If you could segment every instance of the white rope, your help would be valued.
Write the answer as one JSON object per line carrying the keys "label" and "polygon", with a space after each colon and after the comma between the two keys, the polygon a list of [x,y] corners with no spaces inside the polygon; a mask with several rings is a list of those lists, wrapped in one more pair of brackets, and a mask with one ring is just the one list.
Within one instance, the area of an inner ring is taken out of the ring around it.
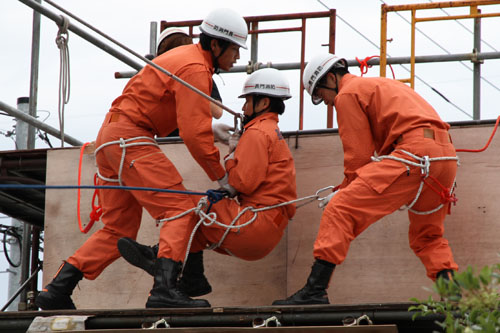
{"label": "white rope", "polygon": [[[208,197],[202,197],[199,201],[197,206],[182,213],[172,217],[161,219],[156,221],[157,227],[160,223],[174,220],[184,216],[192,212],[196,213],[200,218],[191,233],[187,246],[186,254],[183,263],[181,275],[188,257],[194,236],[196,232],[201,225],[210,226],[214,224],[226,229],[226,231],[218,242],[211,245],[207,250],[212,250],[221,246],[230,230],[239,229],[249,225],[255,221],[257,217],[257,213],[264,211],[281,207],[303,201],[308,200],[307,203],[317,200],[320,201],[325,199],[319,196],[324,191],[335,188],[333,186],[328,186],[318,190],[314,195],[308,196],[266,207],[256,208],[249,206],[245,207],[231,222],[230,225],[217,221],[217,214],[214,212],[205,213],[204,209],[208,208]],[[250,211],[254,213],[251,219],[240,225],[234,225],[246,211]],[[234,256],[228,249],[224,249],[229,255]],[[304,205],[304,204],[296,206],[297,208]]]}
{"label": "white rope", "polygon": [[68,28],[69,24],[69,19],[61,14],[62,22],[57,33],[56,42],[57,46],[60,50],[60,71],[59,80],[58,103],[58,108],[59,122],[61,137],[61,147],[64,147],[64,111],[65,105],[69,102],[70,94],[70,62],[68,42],[69,40]]}
{"label": "white rope", "polygon": [[[438,157],[430,158],[429,156],[425,156],[421,157],[402,149],[397,149],[414,159],[418,161],[419,163],[414,162],[406,159],[390,155],[386,155],[378,156],[375,151],[375,156],[371,156],[371,160],[375,162],[379,162],[385,159],[395,160],[405,164],[421,168],[421,172],[423,177],[416,195],[413,201],[409,205],[405,205],[400,209],[407,209],[413,213],[419,215],[428,215],[434,213],[438,211],[442,208],[444,204],[442,203],[435,208],[431,210],[423,212],[412,209],[413,205],[417,202],[421,194],[422,188],[423,190],[424,180],[429,176],[430,170],[431,162],[438,161],[448,161],[452,160],[457,161],[457,165],[460,165],[458,156],[452,157]],[[455,189],[456,183],[456,176],[448,194],[451,195]]]}
{"label": "white rope", "polygon": [[[121,177],[123,169],[124,162],[126,154],[126,148],[131,146],[152,145],[159,147],[155,139],[145,136],[137,137],[126,139],[120,138],[119,140],[113,141],[108,142],[101,145],[95,150],[94,155],[95,157],[99,151],[105,147],[116,144],[119,144],[122,149],[122,153],[119,166],[118,177],[117,179],[112,178],[108,178],[101,175],[99,169],[97,169],[97,175],[99,178],[109,182],[117,182],[121,186],[123,186]],[[148,140],[153,142],[137,142],[129,143],[138,140]],[[130,165],[131,167],[136,160],[132,160]]]}

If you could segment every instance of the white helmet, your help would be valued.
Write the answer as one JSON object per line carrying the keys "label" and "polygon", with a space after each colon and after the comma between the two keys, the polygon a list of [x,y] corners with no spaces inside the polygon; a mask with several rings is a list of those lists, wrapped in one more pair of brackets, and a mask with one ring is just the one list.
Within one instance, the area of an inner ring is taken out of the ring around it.
{"label": "white helmet", "polygon": [[289,83],[287,79],[279,70],[272,68],[263,68],[252,73],[246,80],[243,87],[242,94],[238,97],[241,98],[253,94],[280,98],[284,100],[291,98]]}
{"label": "white helmet", "polygon": [[329,72],[331,68],[335,66],[347,68],[347,62],[344,58],[340,58],[334,55],[329,53],[324,53],[316,56],[310,60],[304,70],[303,79],[303,83],[304,87],[311,96],[312,98],[312,103],[316,105],[322,102],[322,98],[317,97],[313,94],[317,84],[325,74]]}
{"label": "white helmet", "polygon": [[164,39],[171,35],[178,33],[183,34],[187,36],[189,36],[189,34],[187,32],[180,28],[175,28],[171,27],[173,28],[168,28],[162,31],[158,39],[157,45],[159,46]]}
{"label": "white helmet", "polygon": [[206,18],[202,22],[200,28],[203,33],[212,37],[226,40],[235,44],[247,50],[246,41],[248,34],[248,30],[246,22],[239,14],[228,8],[219,8],[221,9],[216,9],[209,13]]}

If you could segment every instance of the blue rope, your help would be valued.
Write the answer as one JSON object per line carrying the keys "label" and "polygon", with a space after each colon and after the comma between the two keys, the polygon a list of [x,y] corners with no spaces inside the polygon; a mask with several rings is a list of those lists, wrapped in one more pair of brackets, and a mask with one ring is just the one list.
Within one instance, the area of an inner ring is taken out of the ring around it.
{"label": "blue rope", "polygon": [[117,185],[109,185],[105,186],[101,185],[80,185],[82,186],[74,185],[45,185],[23,184],[0,184],[0,189],[79,189],[108,189],[131,190],[162,192],[182,194],[195,195],[207,196],[210,204],[208,211],[209,211],[213,204],[219,201],[224,198],[227,194],[225,191],[219,190],[208,190],[204,192],[186,191],[144,187],[123,186]]}
{"label": "blue rope", "polygon": [[44,185],[22,184],[0,184],[0,189],[79,189],[109,189],[132,190],[150,191],[159,192],[163,192],[184,194],[195,195],[208,195],[208,191],[206,192],[183,191],[179,190],[173,190],[156,188],[146,187],[137,187],[127,186],[111,185],[107,186],[97,185],[80,185],[82,186],[74,185]]}

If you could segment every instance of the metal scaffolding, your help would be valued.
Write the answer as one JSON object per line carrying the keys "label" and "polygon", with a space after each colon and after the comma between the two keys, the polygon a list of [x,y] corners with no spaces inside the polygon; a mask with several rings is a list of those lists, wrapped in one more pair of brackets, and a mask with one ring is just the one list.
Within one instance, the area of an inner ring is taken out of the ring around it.
{"label": "metal scaffolding", "polygon": [[[390,12],[411,11],[411,47],[410,66],[411,64],[410,78],[400,80],[409,83],[413,89],[415,85],[415,64],[417,63],[415,54],[416,42],[416,23],[421,22],[427,22],[447,20],[474,19],[474,41],[473,50],[469,60],[474,64],[473,73],[473,120],[480,120],[480,94],[481,88],[480,84],[481,76],[481,65],[484,58],[480,57],[481,43],[481,18],[499,17],[500,13],[495,13],[481,14],[481,9],[477,8],[480,6],[500,4],[500,1],[490,0],[474,0],[470,1],[454,1],[431,3],[389,6],[384,3],[381,7],[380,67],[380,77],[386,77],[386,65],[388,64],[387,51],[387,14]],[[459,7],[469,7],[469,14],[463,15],[453,15],[449,16],[417,17],[417,10],[452,8],[457,8]]]}

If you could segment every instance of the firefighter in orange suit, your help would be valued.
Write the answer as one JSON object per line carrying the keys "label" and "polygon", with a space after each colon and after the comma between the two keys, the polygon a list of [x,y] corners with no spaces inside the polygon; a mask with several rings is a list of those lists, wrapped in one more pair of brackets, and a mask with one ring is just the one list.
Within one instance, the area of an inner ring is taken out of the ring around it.
{"label": "firefighter in orange suit", "polygon": [[[292,201],[297,199],[294,162],[287,144],[278,127],[278,116],[284,112],[285,107],[283,100],[290,98],[288,81],[277,69],[266,68],[257,71],[248,77],[244,85],[242,97],[246,99],[243,109],[245,117],[244,131],[234,151],[224,159],[229,183],[238,193],[238,200],[223,199],[212,206],[211,211],[216,213],[216,220],[228,226],[248,206],[258,209]],[[220,245],[215,250],[220,253],[233,255],[244,260],[257,260],[266,256],[278,244],[289,221],[295,215],[295,204],[290,204],[258,212],[253,222],[238,229],[232,229],[225,235],[227,228],[214,223],[208,226],[202,224],[195,234],[189,256],[200,253],[209,246],[216,244]],[[123,238],[118,241],[118,247],[124,259],[152,274],[157,254],[157,246],[150,247],[140,244],[129,238]],[[190,266],[186,264],[183,274],[195,275],[199,278],[189,280],[194,286],[183,286],[186,281],[181,279],[180,283],[183,289],[196,290],[195,295],[200,296],[211,292],[211,288],[202,272],[192,272]],[[247,209],[236,221],[235,226],[243,225],[254,219],[254,213]]]}
{"label": "firefighter in orange suit", "polygon": [[447,240],[443,237],[445,217],[454,198],[452,191],[455,179],[458,160],[448,132],[449,125],[442,120],[431,106],[408,86],[395,80],[383,78],[362,78],[348,73],[346,60],[331,54],[321,54],[310,61],[304,71],[303,82],[315,105],[323,102],[336,108],[339,132],[344,152],[344,179],[338,189],[327,197],[313,252],[315,260],[305,286],[287,299],[274,301],[273,305],[314,304],[328,304],[327,288],[335,266],[341,264],[345,259],[351,242],[374,222],[406,205],[409,209],[409,244],[426,268],[427,276],[433,280],[440,276],[448,277],[458,268]]}
{"label": "firefighter in orange suit", "polygon": [[[219,150],[214,146],[209,101],[148,64],[127,83],[121,96],[114,100],[97,137],[96,161],[98,166],[99,185],[117,185],[158,188],[183,191],[182,178],[170,160],[162,153],[154,138],[166,136],[177,127],[189,151],[211,180],[217,180],[222,188],[228,187],[226,171],[220,162]],[[96,232],[72,255],[64,262],[53,280],[37,297],[36,304],[43,309],[75,309],[71,297],[72,291],[82,277],[93,280],[110,264],[120,256],[117,246],[118,239],[125,237],[136,238],[140,225],[143,207],[155,220],[175,216],[193,207],[193,202],[189,195],[166,192],[100,190],[99,197],[103,212],[102,219],[104,227]],[[246,48],[247,25],[240,15],[229,9],[216,9],[207,15],[200,27],[200,43],[178,47],[157,57],[152,61],[208,95],[212,89],[212,74],[220,69],[229,70],[239,58],[239,47]],[[210,307],[206,300],[190,298],[184,291],[178,289],[176,284],[184,256],[187,240],[196,221],[195,214],[189,214],[163,225],[160,231],[159,256],[155,266],[154,283],[145,307]]]}

